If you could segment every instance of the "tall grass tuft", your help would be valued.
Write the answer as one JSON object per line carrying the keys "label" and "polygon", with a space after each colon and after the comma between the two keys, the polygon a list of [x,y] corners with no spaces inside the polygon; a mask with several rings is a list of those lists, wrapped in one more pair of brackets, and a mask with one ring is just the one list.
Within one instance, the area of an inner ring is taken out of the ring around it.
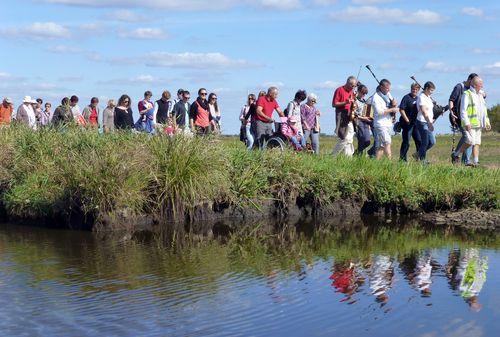
{"label": "tall grass tuft", "polygon": [[332,157],[327,155],[313,156],[291,152],[248,152],[242,147],[221,142],[210,138],[158,137],[122,132],[101,135],[92,130],[69,128],[63,130],[45,129],[35,132],[20,126],[0,129],[0,199],[8,214],[26,218],[49,217],[69,214],[74,210],[93,216],[107,215],[127,209],[133,213],[156,215],[167,220],[184,220],[198,206],[222,203],[245,207],[258,207],[266,200],[275,200],[278,207],[285,208],[299,197],[321,208],[339,200],[369,201],[380,206],[391,205],[405,212],[424,210],[450,210],[471,207],[487,210],[499,208],[500,169],[472,169],[442,164],[423,166],[416,163],[404,164],[394,161],[375,161],[365,158]]}

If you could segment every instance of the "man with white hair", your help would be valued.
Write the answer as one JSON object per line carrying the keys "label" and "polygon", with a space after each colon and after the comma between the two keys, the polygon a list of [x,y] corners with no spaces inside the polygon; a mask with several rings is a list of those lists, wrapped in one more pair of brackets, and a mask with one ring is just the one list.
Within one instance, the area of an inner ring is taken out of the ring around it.
{"label": "man with white hair", "polygon": [[17,110],[16,117],[15,119],[20,122],[24,124],[30,128],[34,130],[36,130],[36,117],[35,112],[33,108],[33,104],[38,103],[29,96],[25,96],[23,100],[23,104],[19,106]]}
{"label": "man with white hair", "polygon": [[353,139],[355,134],[351,116],[351,105],[355,103],[354,89],[357,85],[357,79],[353,76],[349,76],[346,81],[346,84],[336,89],[333,96],[332,103],[332,107],[335,108],[336,118],[336,127],[335,132],[339,140],[334,149],[333,154],[337,154],[342,153],[348,156],[352,156],[354,153]]}
{"label": "man with white hair", "polygon": [[481,143],[481,131],[484,127],[487,131],[491,130],[491,125],[488,117],[486,103],[482,93],[483,81],[478,75],[472,79],[470,88],[463,93],[461,100],[460,116],[461,120],[461,124],[465,131],[465,143],[453,153],[453,161],[457,162],[460,155],[468,148],[472,146],[473,163],[471,165],[476,167],[479,163],[479,147]]}
{"label": "man with white hair", "polygon": [[257,102],[256,116],[255,124],[256,136],[260,149],[263,149],[264,144],[267,140],[273,133],[273,127],[274,119],[271,117],[276,110],[280,117],[284,117],[284,114],[279,105],[276,99],[278,96],[278,88],[274,87],[270,87],[268,90],[267,95],[260,97]]}
{"label": "man with white hair", "polygon": [[4,98],[2,103],[0,106],[0,126],[8,125],[10,124],[13,111],[13,106],[12,101],[9,97],[5,97],[7,98]]}

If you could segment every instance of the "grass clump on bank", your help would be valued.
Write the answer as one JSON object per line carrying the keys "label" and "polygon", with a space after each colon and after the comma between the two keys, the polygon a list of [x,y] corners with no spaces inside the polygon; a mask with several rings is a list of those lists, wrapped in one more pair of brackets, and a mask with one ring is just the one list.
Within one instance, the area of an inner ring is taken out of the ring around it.
{"label": "grass clump on bank", "polygon": [[192,215],[195,207],[202,204],[222,203],[246,207],[258,207],[265,200],[276,200],[281,207],[285,207],[299,198],[317,207],[326,206],[340,199],[354,200],[358,202],[370,201],[379,206],[392,205],[403,211],[450,209],[474,207],[486,210],[498,209],[500,173],[498,169],[472,169],[441,164],[426,167],[419,164],[403,164],[392,161],[376,161],[365,158],[348,158],[325,155],[316,157],[306,154],[246,151],[243,146],[228,144],[216,139],[153,137],[146,135],[119,132],[101,135],[91,130],[76,129],[56,130],[44,129],[36,132],[20,127],[0,129],[0,189],[1,201],[8,214],[23,218],[52,217],[77,210],[86,215],[97,216],[127,209],[136,214],[153,214],[169,220],[184,220],[187,215]]}

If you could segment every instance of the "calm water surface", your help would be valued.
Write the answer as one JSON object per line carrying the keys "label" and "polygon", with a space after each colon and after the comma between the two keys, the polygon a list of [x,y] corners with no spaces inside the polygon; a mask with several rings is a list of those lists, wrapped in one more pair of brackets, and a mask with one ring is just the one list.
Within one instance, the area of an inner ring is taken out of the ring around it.
{"label": "calm water surface", "polygon": [[223,244],[215,241],[194,245],[173,251],[162,246],[157,239],[121,243],[101,239],[89,233],[0,225],[0,330],[2,336],[438,336],[497,336],[500,326],[500,248],[496,234],[477,235],[430,231],[414,228],[369,230],[363,227],[348,231],[320,231],[308,236],[298,236],[291,242],[280,240],[271,235],[258,235],[248,239],[233,239]]}

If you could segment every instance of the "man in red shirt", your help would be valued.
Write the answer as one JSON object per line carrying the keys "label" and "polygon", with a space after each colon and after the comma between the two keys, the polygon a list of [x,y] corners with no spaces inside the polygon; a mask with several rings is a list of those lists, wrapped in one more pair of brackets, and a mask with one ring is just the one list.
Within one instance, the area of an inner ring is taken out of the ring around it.
{"label": "man in red shirt", "polygon": [[257,102],[257,106],[255,120],[255,127],[256,137],[260,148],[262,149],[265,142],[273,133],[273,126],[274,120],[272,117],[274,111],[276,110],[281,118],[285,116],[281,109],[276,99],[278,95],[278,89],[275,87],[270,87],[268,90],[267,95],[260,97]]}
{"label": "man in red shirt", "polygon": [[345,144],[346,138],[350,138],[350,133],[354,132],[350,116],[350,110],[355,98],[354,97],[354,89],[357,85],[357,79],[353,76],[349,76],[347,79],[346,84],[336,89],[333,96],[332,103],[332,107],[335,108],[336,116],[336,127],[335,132],[339,139],[339,143],[334,151],[335,153],[339,152],[343,152],[350,156],[350,151],[345,151],[344,147],[349,144]]}

